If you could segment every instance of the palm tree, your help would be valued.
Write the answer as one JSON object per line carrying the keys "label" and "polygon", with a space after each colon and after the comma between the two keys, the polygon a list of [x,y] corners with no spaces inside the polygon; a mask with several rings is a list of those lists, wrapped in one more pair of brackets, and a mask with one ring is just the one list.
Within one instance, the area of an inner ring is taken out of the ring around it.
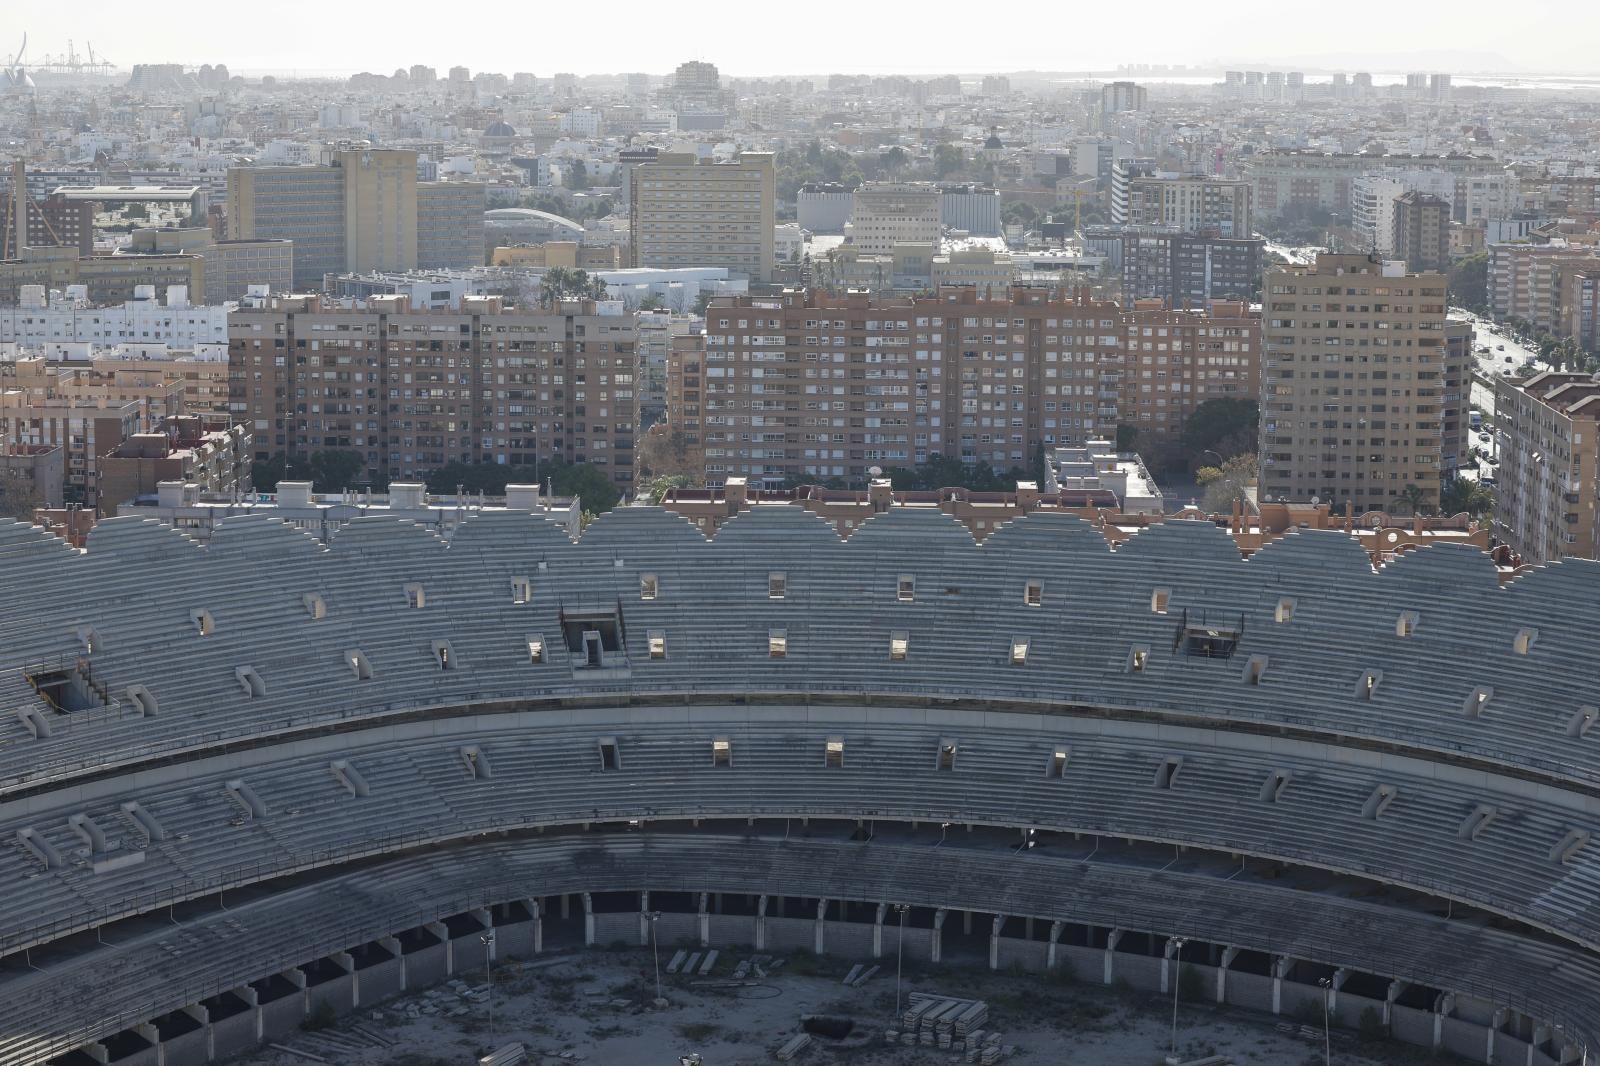
{"label": "palm tree", "polygon": [[1411,514],[1418,515],[1422,513],[1422,505],[1426,495],[1425,490],[1414,484],[1407,484],[1398,497],[1409,505]]}
{"label": "palm tree", "polygon": [[571,273],[564,267],[553,267],[546,270],[541,280],[541,305],[548,308],[555,307],[570,289],[572,282]]}
{"label": "palm tree", "polygon": [[608,299],[608,283],[598,275],[591,275],[589,282],[589,297],[597,301]]}

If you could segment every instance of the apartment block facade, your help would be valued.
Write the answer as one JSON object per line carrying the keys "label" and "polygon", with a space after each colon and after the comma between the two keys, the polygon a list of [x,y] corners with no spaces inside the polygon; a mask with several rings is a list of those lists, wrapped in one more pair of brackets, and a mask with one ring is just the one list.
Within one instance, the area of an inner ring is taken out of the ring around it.
{"label": "apartment block facade", "polygon": [[417,309],[403,296],[372,297],[361,307],[343,307],[317,297],[297,296],[234,312],[229,322],[230,410],[251,423],[257,458],[334,448],[360,451],[374,480],[416,479],[451,461],[532,465],[557,459],[600,466],[618,486],[632,485],[637,403],[635,384],[638,332],[634,314],[600,314],[592,301],[568,301],[556,311],[532,313],[505,309],[499,297],[464,296],[459,311]]}
{"label": "apartment block facade", "polygon": [[1405,262],[1411,271],[1447,272],[1451,264],[1449,245],[1451,206],[1449,202],[1437,196],[1413,190],[1401,194],[1394,202],[1393,241],[1394,257]]}
{"label": "apartment block facade", "polygon": [[1495,378],[1495,414],[1500,435],[1498,481],[1494,517],[1495,537],[1519,555],[1523,562],[1540,564],[1566,558],[1596,558],[1596,478],[1600,468],[1600,382],[1588,374],[1546,371],[1521,381],[1506,377]]}
{"label": "apartment block facade", "polygon": [[1261,240],[1186,234],[1173,227],[1090,227],[1084,232],[1087,252],[1105,256],[1113,273],[1120,278],[1121,298],[1125,303],[1152,298],[1163,300],[1170,308],[1205,308],[1212,300],[1247,301],[1252,300],[1262,268],[1264,244]]}
{"label": "apartment block facade", "polygon": [[937,247],[941,232],[942,199],[939,187],[926,183],[875,182],[864,184],[855,190],[852,210],[847,231],[851,245],[863,254],[893,255],[898,244],[916,244],[932,249]]}
{"label": "apartment block facade", "polygon": [[776,172],[773,154],[744,152],[729,162],[701,162],[692,153],[660,154],[651,161],[640,163],[632,172],[630,211],[630,242],[634,266],[667,268],[719,266],[754,282],[768,282],[773,268],[776,200]]}
{"label": "apartment block facade", "polygon": [[1458,425],[1465,392],[1448,388],[1447,381],[1467,381],[1465,368],[1449,364],[1471,356],[1453,353],[1446,341],[1446,277],[1436,273],[1407,273],[1403,264],[1374,256],[1322,254],[1312,265],[1284,266],[1268,271],[1264,282],[1263,343],[1259,492],[1275,501],[1317,501],[1333,503],[1337,512],[1434,510],[1438,506],[1445,459],[1445,425],[1452,410]]}
{"label": "apartment block facade", "polygon": [[1120,315],[1125,338],[1119,405],[1119,423],[1137,427],[1141,450],[1150,442],[1174,442],[1180,437],[1188,417],[1199,404],[1218,398],[1255,400],[1259,394],[1261,317],[1244,302],[1217,301],[1208,312],[1163,310],[1158,301],[1142,301]]}
{"label": "apartment block facade", "polygon": [[1250,185],[1246,181],[1158,173],[1137,164],[1118,164],[1113,176],[1112,221],[1117,224],[1139,226],[1173,226],[1186,233],[1207,233],[1224,237],[1248,238],[1253,235]]}

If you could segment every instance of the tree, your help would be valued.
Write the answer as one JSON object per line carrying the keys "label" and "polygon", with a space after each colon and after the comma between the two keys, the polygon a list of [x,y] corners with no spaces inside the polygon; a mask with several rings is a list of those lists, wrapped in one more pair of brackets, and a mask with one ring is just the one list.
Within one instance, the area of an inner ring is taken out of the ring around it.
{"label": "tree", "polygon": [[1254,450],[1258,432],[1258,407],[1255,401],[1243,398],[1223,397],[1207,400],[1197,406],[1185,422],[1181,436],[1183,448],[1192,463],[1204,460],[1206,451],[1215,451],[1224,459]]}
{"label": "tree", "polygon": [[1426,490],[1417,485],[1408,483],[1399,494],[1399,498],[1407,507],[1412,515],[1424,514],[1426,510],[1424,502],[1426,498]]}
{"label": "tree", "polygon": [[1446,483],[1442,488],[1440,509],[1442,514],[1451,515],[1467,512],[1476,518],[1487,517],[1494,508],[1494,495],[1492,491],[1475,480],[1458,477]]}
{"label": "tree", "polygon": [[588,176],[586,164],[582,159],[572,160],[566,175],[566,187],[575,191],[582,190],[588,187]]}
{"label": "tree", "polygon": [[645,478],[668,476],[684,476],[698,481],[704,478],[704,451],[697,445],[692,445],[683,433],[666,425],[656,425],[636,438],[635,460],[639,476]]}
{"label": "tree", "polygon": [[882,160],[884,167],[892,174],[898,174],[909,162],[909,155],[903,147],[897,145],[892,147],[883,155]]}
{"label": "tree", "polygon": [[1486,313],[1488,309],[1487,279],[1488,253],[1480,253],[1456,261],[1451,267],[1449,274],[1448,289],[1450,302],[1478,313]]}
{"label": "tree", "polygon": [[664,475],[653,478],[649,481],[641,494],[652,504],[660,504],[671,489],[692,487],[695,483],[692,477],[685,475]]}
{"label": "tree", "polygon": [[552,496],[577,497],[582,501],[583,509],[598,512],[611,510],[619,501],[622,493],[609,479],[604,469],[587,463],[570,463],[561,459],[553,461],[546,470]]}
{"label": "tree", "polygon": [[663,306],[661,297],[655,294],[652,294],[645,297],[640,301],[638,309],[642,312],[648,312],[656,310]]}
{"label": "tree", "polygon": [[965,157],[961,147],[949,144],[940,144],[935,147],[933,155],[935,176],[942,179],[961,170],[965,163]]}
{"label": "tree", "polygon": [[1246,498],[1246,488],[1255,481],[1257,468],[1256,454],[1251,453],[1233,456],[1220,466],[1202,466],[1196,472],[1196,479],[1204,488],[1200,505],[1209,515],[1231,510],[1233,504]]}
{"label": "tree", "polygon": [[1138,427],[1130,424],[1119,424],[1116,428],[1115,447],[1118,452],[1136,451],[1139,432]]}
{"label": "tree", "polygon": [[44,505],[45,500],[39,493],[31,480],[18,479],[10,485],[0,489],[0,518],[10,518],[18,521],[32,523],[35,509]]}
{"label": "tree", "polygon": [[251,467],[251,482],[255,492],[268,493],[275,492],[279,481],[287,478],[287,460],[284,452],[278,452],[269,460],[253,460]]}
{"label": "tree", "polygon": [[361,480],[366,471],[366,459],[360,452],[342,449],[328,449],[312,452],[308,463],[310,478],[313,483],[313,491],[319,493],[337,493],[345,491]]}
{"label": "tree", "polygon": [[552,308],[560,302],[571,283],[569,271],[563,267],[553,267],[546,270],[541,278],[540,301],[542,307]]}

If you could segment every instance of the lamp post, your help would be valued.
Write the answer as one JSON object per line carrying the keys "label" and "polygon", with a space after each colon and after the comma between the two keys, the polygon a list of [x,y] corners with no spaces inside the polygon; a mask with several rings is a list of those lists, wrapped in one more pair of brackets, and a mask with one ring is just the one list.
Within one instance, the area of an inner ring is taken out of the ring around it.
{"label": "lamp post", "polygon": [[1322,978],[1319,983],[1323,991],[1325,1043],[1325,1066],[1331,1066],[1330,1000],[1332,985],[1331,978]]}
{"label": "lamp post", "polygon": [[659,1006],[663,999],[661,990],[658,943],[656,933],[657,922],[661,915],[661,911],[646,911],[645,916],[650,925],[652,950],[654,966],[656,995],[654,1005]]}
{"label": "lamp post", "polygon": [[1177,1062],[1176,1038],[1178,1014],[1179,991],[1181,984],[1181,952],[1186,943],[1186,939],[1178,938],[1173,941],[1174,951],[1173,992],[1173,1014],[1171,1032],[1171,1040],[1170,1061]]}
{"label": "lamp post", "polygon": [[493,1014],[492,964],[495,952],[496,936],[492,927],[480,937],[480,941],[485,947],[485,968],[488,991],[487,1006],[490,1037],[490,1049],[492,1052],[495,1039],[495,1032]]}
{"label": "lamp post", "polygon": [[894,906],[899,916],[897,936],[896,1002],[894,1020],[897,1025],[901,1012],[901,996],[903,965],[903,940],[909,905],[901,903]]}

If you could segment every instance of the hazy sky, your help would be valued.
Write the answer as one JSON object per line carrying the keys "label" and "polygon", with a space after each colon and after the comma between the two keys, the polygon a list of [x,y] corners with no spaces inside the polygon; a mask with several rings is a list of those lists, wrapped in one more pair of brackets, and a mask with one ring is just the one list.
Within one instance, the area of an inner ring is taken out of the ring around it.
{"label": "hazy sky", "polygon": [[[144,5],[126,0],[0,0],[0,60],[10,56],[27,30],[30,58],[65,52],[69,36],[81,54],[87,41],[124,69],[136,62],[225,63],[234,71],[386,72],[415,63],[506,72],[667,72],[684,59],[707,59],[731,75],[846,72],[907,73],[1108,69],[1120,63],[1238,63],[1314,67],[1319,56],[1338,66],[1359,56],[1370,70],[1434,69],[1593,72],[1600,69],[1600,2],[1590,0],[1455,0],[1447,4],[1351,0],[1320,6],[1281,0],[1146,0],[1142,3],[1060,0],[1006,4],[819,0],[682,2],[507,0],[260,0]],[[1329,33],[1334,11],[1341,32]]]}

